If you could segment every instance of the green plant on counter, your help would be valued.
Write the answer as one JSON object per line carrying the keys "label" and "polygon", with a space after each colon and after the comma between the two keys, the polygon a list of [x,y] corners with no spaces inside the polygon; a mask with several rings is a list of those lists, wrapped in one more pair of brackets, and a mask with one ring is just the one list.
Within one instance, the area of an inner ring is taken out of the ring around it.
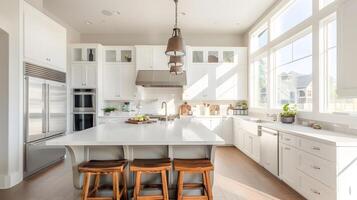
{"label": "green plant on counter", "polygon": [[119,110],[117,108],[113,107],[105,107],[107,108],[103,108],[103,110],[106,114],[107,113],[113,112]]}
{"label": "green plant on counter", "polygon": [[283,110],[280,114],[281,117],[295,117],[297,113],[297,110],[296,105],[284,104],[282,108]]}

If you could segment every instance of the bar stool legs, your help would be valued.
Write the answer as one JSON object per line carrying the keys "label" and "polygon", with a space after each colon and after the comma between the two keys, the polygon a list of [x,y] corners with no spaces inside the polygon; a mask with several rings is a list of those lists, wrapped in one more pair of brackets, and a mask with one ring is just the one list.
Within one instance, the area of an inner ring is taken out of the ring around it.
{"label": "bar stool legs", "polygon": [[184,178],[184,173],[183,171],[179,171],[178,174],[178,183],[177,188],[178,186],[177,195],[177,199],[180,200],[183,198],[183,189],[184,185],[183,187],[184,182],[183,184]]}
{"label": "bar stool legs", "polygon": [[83,183],[83,190],[81,195],[81,199],[83,200],[87,200],[89,191],[90,179],[91,174],[90,173],[86,173],[84,174]]}
{"label": "bar stool legs", "polygon": [[161,172],[162,184],[162,188],[164,199],[165,200],[169,200],[168,188],[167,177],[166,170],[162,170]]}
{"label": "bar stool legs", "polygon": [[[177,193],[177,200],[191,199],[189,200],[197,199],[204,200],[202,199],[213,200],[211,181],[210,174],[213,170],[213,166],[209,160],[205,159],[174,159],[174,169],[178,172]],[[184,183],[184,176],[186,173],[195,174],[202,174],[202,184],[192,183]],[[196,196],[184,196],[183,191],[185,188],[190,189],[203,188],[203,194]]]}
{"label": "bar stool legs", "polygon": [[[135,181],[134,192],[133,197],[134,195],[134,200],[169,200],[168,184],[167,177],[167,171],[171,169],[171,163],[170,159],[167,158],[163,159],[136,159],[131,163],[130,167],[130,171],[135,173]],[[159,174],[161,177],[161,184],[141,184],[141,178],[142,174]],[[142,188],[146,187],[157,188],[161,189],[162,194],[154,195],[141,195],[140,193]]]}
{"label": "bar stool legs", "polygon": [[135,180],[134,193],[134,200],[137,200],[140,193],[140,189],[141,185],[140,186],[141,180],[141,171],[137,171],[135,176]]}
{"label": "bar stool legs", "polygon": [[[83,181],[83,187],[81,197],[82,200],[88,200],[88,199],[92,200],[96,199],[101,200],[107,199],[110,200],[114,199],[115,200],[119,200],[123,196],[125,200],[127,200],[127,191],[125,179],[124,167],[126,166],[127,162],[126,160],[113,160],[111,161],[91,161],[83,163],[78,167],[79,171],[84,174]],[[100,188],[100,179],[102,175],[112,175],[112,185],[113,195],[108,197],[98,197],[94,194],[96,194]],[[93,174],[95,177],[93,188],[90,191],[90,181]],[[122,179],[122,187],[121,189],[120,185]]]}

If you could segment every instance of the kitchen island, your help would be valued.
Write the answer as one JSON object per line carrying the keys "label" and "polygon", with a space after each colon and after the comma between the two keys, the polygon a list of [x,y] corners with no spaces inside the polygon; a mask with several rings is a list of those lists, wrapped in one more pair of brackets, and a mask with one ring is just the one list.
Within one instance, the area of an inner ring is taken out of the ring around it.
{"label": "kitchen island", "polygon": [[[200,123],[189,119],[179,119],[174,121],[163,122],[159,121],[151,124],[128,124],[124,122],[102,124],[92,128],[71,134],[48,141],[46,145],[56,146],[61,145],[66,146],[72,162],[73,180],[74,187],[81,188],[82,182],[81,174],[78,171],[78,165],[84,161],[91,160],[127,159],[129,162],[136,158],[141,159],[168,158],[172,160],[175,158],[183,158],[187,159],[194,158],[209,158],[214,164],[215,146],[224,144],[224,140]],[[176,187],[177,173],[170,171],[168,180],[171,197]],[[157,183],[160,180],[158,176],[143,177],[143,182]],[[134,175],[128,172],[127,176],[129,191],[134,183]],[[201,176],[192,175],[184,179],[191,181],[200,181]]]}

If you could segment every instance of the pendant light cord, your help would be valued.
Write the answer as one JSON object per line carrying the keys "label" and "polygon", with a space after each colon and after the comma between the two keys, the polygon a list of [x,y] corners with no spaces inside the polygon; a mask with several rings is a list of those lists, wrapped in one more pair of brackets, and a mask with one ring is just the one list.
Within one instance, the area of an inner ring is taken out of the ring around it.
{"label": "pendant light cord", "polygon": [[174,0],[175,4],[175,28],[179,27],[178,26],[178,7],[177,3],[178,5],[178,0]]}

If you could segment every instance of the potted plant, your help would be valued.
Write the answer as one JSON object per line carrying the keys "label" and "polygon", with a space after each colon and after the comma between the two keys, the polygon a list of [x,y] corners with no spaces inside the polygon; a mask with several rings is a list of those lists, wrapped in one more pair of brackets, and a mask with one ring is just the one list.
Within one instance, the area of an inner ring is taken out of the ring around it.
{"label": "potted plant", "polygon": [[297,113],[297,110],[296,105],[284,104],[282,109],[284,110],[280,113],[280,118],[282,123],[284,123],[291,124],[295,122],[295,117]]}
{"label": "potted plant", "polygon": [[104,114],[108,116],[111,112],[117,111],[118,109],[114,107],[105,107],[104,109],[103,107]]}

